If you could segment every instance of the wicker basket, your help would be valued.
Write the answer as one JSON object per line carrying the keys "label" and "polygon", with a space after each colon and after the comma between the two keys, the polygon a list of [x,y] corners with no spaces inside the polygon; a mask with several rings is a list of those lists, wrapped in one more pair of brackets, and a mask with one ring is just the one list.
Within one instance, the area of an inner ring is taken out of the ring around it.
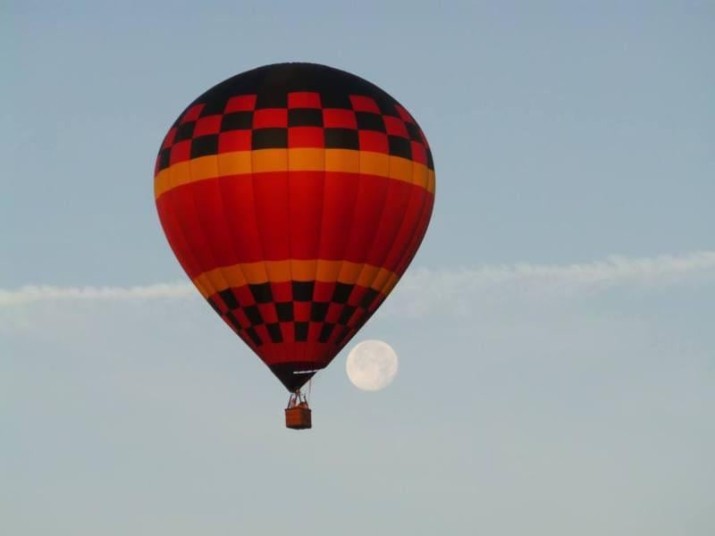
{"label": "wicker basket", "polygon": [[296,406],[285,409],[286,427],[292,429],[310,429],[312,425],[311,411],[309,407],[302,405],[298,405]]}

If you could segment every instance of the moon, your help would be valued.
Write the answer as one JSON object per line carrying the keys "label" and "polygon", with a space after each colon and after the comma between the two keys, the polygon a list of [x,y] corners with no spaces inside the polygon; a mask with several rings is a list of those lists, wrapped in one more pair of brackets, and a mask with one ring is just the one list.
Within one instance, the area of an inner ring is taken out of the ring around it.
{"label": "moon", "polygon": [[398,356],[390,345],[380,340],[365,340],[354,347],[350,352],[346,361],[346,372],[351,383],[361,390],[376,391],[383,389],[393,382],[398,370]]}

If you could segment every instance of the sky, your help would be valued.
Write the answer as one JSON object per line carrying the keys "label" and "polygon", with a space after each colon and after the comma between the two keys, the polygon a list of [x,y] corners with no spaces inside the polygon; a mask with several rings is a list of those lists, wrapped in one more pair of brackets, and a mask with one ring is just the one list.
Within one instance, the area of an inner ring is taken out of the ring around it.
{"label": "sky", "polygon": [[[524,2],[496,1],[410,2],[167,1],[143,2],[6,0],[0,4],[0,123],[0,524],[0,534],[31,536],[247,534],[460,534],[578,536],[706,536],[715,533],[715,243],[715,100],[715,8],[711,2]],[[153,164],[160,142],[177,115],[200,93],[235,73],[279,61],[313,61],[359,74],[390,92],[416,116],[431,143],[437,172],[436,208],[425,241],[402,283],[355,339],[312,383],[313,430],[302,433],[283,428],[284,388],[190,288],[161,231],[153,201]],[[345,376],[345,359],[351,346],[365,339],[382,339],[396,348],[401,366],[393,385],[375,394],[356,390]]]}

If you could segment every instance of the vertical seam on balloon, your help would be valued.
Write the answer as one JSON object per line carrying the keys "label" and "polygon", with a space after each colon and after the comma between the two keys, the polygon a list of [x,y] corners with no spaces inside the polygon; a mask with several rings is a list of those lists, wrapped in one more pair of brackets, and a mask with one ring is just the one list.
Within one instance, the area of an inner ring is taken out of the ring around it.
{"label": "vertical seam on balloon", "polygon": [[[217,169],[219,173],[218,183],[218,187],[220,202],[219,204],[223,218],[226,223],[227,233],[231,241],[230,246],[235,254],[238,241],[234,232],[233,226],[230,222],[228,216],[225,199],[225,176],[221,168],[221,161],[218,152],[216,156],[217,162]],[[242,263],[237,262],[232,265],[232,269],[237,269],[242,274],[245,281],[248,281],[246,274],[242,267]],[[238,334],[241,339],[245,341],[243,334],[243,329]],[[236,261],[239,255],[235,255]],[[243,307],[239,302],[239,308]]]}
{"label": "vertical seam on balloon", "polygon": [[[317,259],[315,259],[315,266],[313,274],[313,281],[318,282],[319,259],[324,257],[322,253],[325,236],[323,233],[325,229],[325,192],[328,180],[328,175],[325,168],[327,167],[325,161],[326,157],[325,136],[325,128],[323,125],[323,149],[321,153],[322,159],[322,170],[317,172],[323,174],[323,180],[321,181],[320,210],[320,219],[318,225],[318,250]],[[301,358],[305,361],[306,345],[302,345]],[[321,94],[320,103],[321,112],[323,109],[323,98]],[[315,286],[312,290],[315,291]]]}
{"label": "vertical seam on balloon", "polygon": [[[221,190],[222,176],[220,172],[219,165],[220,159],[218,158],[218,154],[214,155],[216,163],[216,169],[218,177],[215,179],[216,189],[217,196],[219,200],[219,204],[223,209],[223,198]],[[219,266],[219,273],[226,287],[226,288],[230,288],[229,281],[224,270],[226,266]],[[226,232],[230,239],[230,230],[231,229],[227,228]],[[224,211],[224,222],[227,222]]]}
{"label": "vertical seam on balloon", "polygon": [[[214,267],[219,268],[217,272],[224,284],[224,287],[228,287],[228,282],[225,277],[221,268],[218,264],[216,252],[210,239],[208,239],[205,227],[199,214],[198,206],[196,202],[195,198],[192,194],[190,197],[194,207],[199,228],[201,229],[201,232],[207,246],[207,249],[211,255]],[[193,160],[189,160],[190,171],[191,169]],[[218,177],[214,180],[218,181]]]}
{"label": "vertical seam on balloon", "polygon": [[[383,199],[383,203],[379,219],[378,233],[384,218],[388,200],[391,189],[395,188],[400,185],[401,181],[397,181],[388,177],[388,185]],[[375,270],[372,278],[370,278],[370,282],[367,287],[372,288],[383,294],[384,288],[391,279],[389,278],[385,282],[378,290],[374,284],[380,274],[380,270]],[[384,265],[391,252],[391,248],[388,248],[384,255],[381,257],[380,262],[371,263],[379,268],[386,268]],[[404,218],[401,218],[401,224],[396,226],[395,230],[391,236],[391,241],[394,248],[394,240],[399,233],[402,224],[404,224]],[[377,241],[377,232],[368,251],[367,259],[371,258],[371,254]],[[411,160],[412,170],[412,174],[410,184],[414,184],[414,172],[415,162]],[[391,172],[390,163],[393,159],[388,159],[388,172],[387,176],[391,177]],[[363,271],[365,266],[363,264]]]}
{"label": "vertical seam on balloon", "polygon": [[[375,232],[367,249],[363,264],[357,277],[357,281],[360,281],[365,270],[374,248],[381,228],[386,208],[389,191],[395,184],[397,182],[390,178],[380,180],[386,180],[386,186],[378,219],[378,223]],[[384,260],[380,263],[373,264],[379,269],[374,270],[374,274],[366,288],[372,288],[375,280],[380,272]],[[388,162],[387,177],[391,177],[391,163],[392,159],[388,158],[387,161]],[[367,315],[366,322],[373,315],[367,311],[364,313]],[[382,292],[381,288],[378,292]]]}
{"label": "vertical seam on balloon", "polygon": [[[405,263],[409,264],[417,251],[416,248],[412,247],[414,240],[410,239],[407,245],[401,255],[398,255],[394,270],[398,277],[398,279],[395,284],[395,286],[403,274],[405,270],[401,268]],[[422,221],[423,213],[428,197],[424,192],[417,189],[413,189],[412,196],[418,195],[422,196],[420,200],[421,206],[417,212],[416,221],[418,225]],[[414,232],[412,238],[417,234]]]}
{"label": "vertical seam on balloon", "polygon": [[[188,242],[185,231],[180,219],[171,211],[167,211],[166,217],[171,218],[175,223],[175,227],[177,230],[184,245],[188,245]],[[193,263],[196,267],[200,267],[200,264],[197,260],[197,258],[190,247],[184,247],[184,251],[193,261]],[[210,282],[209,283],[206,288],[211,291],[210,295],[215,294],[216,290]],[[173,248],[170,241],[169,246]]]}
{"label": "vertical seam on balloon", "polygon": [[[360,194],[363,185],[362,162],[361,153],[358,148],[358,184],[356,198],[353,207],[352,217],[350,219],[353,223],[350,227],[350,232],[346,241],[345,242],[345,249],[340,257],[340,267],[338,271],[338,280],[340,280],[340,275],[342,272],[345,265],[345,255],[353,234],[353,229],[356,225],[360,225],[360,222],[355,222],[355,214],[356,208],[360,200]],[[353,335],[344,339],[340,348],[341,350],[355,334],[353,332]],[[357,285],[357,280],[355,282]]]}
{"label": "vertical seam on balloon", "polygon": [[[395,274],[397,279],[395,283],[401,278],[402,274],[399,269],[400,262],[409,253],[411,241],[408,241],[402,253],[397,255],[397,261],[394,267],[391,271]],[[406,209],[408,208],[411,200],[414,195],[421,194],[421,189],[414,186],[416,182],[414,172],[410,180],[411,191],[407,202]],[[407,219],[403,218],[395,236],[399,236],[407,224]],[[413,162],[413,173],[414,171],[414,160]],[[419,221],[419,216],[416,220]]]}
{"label": "vertical seam on balloon", "polygon": [[[414,253],[412,258],[416,255],[426,234],[426,232],[434,205],[434,202],[436,198],[436,184],[434,184],[431,193],[428,191],[423,193],[423,202],[419,220],[421,225],[424,219],[424,229],[421,235],[414,241]],[[428,168],[428,184],[431,176],[431,181],[435,182],[435,173],[433,168],[431,175]],[[428,147],[433,164],[434,169],[434,160]],[[412,259],[407,259],[407,264],[411,263]],[[423,132],[423,137],[426,139]],[[407,266],[405,266],[406,271]]]}
{"label": "vertical seam on balloon", "polygon": [[[187,238],[187,236],[184,223],[181,218],[176,215],[172,214],[176,223],[184,243],[188,245],[187,251],[194,260],[197,267],[203,270],[197,256],[194,255],[193,250]],[[214,295],[217,291],[215,287],[211,281],[209,281],[207,286],[211,291],[210,295]],[[187,190],[187,197],[189,197],[194,207],[196,211],[196,206],[192,192]],[[199,227],[201,227],[200,222],[199,223]]]}
{"label": "vertical seam on balloon", "polygon": [[[394,271],[398,275],[398,280],[394,283],[396,285],[416,254],[423,239],[426,233],[426,226],[421,236],[412,235],[418,239],[411,240],[402,255],[399,256]],[[420,224],[425,216],[425,210],[430,206],[429,201],[431,194],[428,190],[416,188],[412,194],[418,193],[421,197],[421,206],[418,212],[417,223]],[[412,184],[416,183],[414,170],[413,166],[413,171]],[[428,171],[429,174],[429,166]]]}
{"label": "vertical seam on balloon", "polygon": [[[418,221],[420,225],[423,229],[421,234],[417,234],[414,241],[412,242],[414,251],[411,258],[401,259],[401,263],[398,267],[404,272],[412,261],[412,260],[419,250],[420,246],[426,235],[426,232],[431,216],[432,209],[434,205],[434,197],[423,193],[423,200],[419,218]],[[430,203],[430,198],[433,201]]]}
{"label": "vertical seam on balloon", "polygon": [[[323,256],[321,255],[324,238],[326,195],[327,177],[326,166],[325,127],[323,127],[323,149],[321,153],[322,159],[322,170],[316,173],[322,173],[321,190],[321,215],[319,223],[317,257],[314,264],[313,281],[317,283],[317,278],[319,267],[319,259]],[[307,344],[302,344],[300,347],[301,360],[306,361]],[[320,105],[322,111],[323,105],[322,94]],[[311,295],[311,304],[313,299]]]}
{"label": "vertical seam on balloon", "polygon": [[[361,195],[362,188],[364,183],[362,155],[362,151],[358,149],[357,154],[358,158],[357,189],[354,202],[352,206],[350,230],[346,239],[344,242],[344,248],[339,260],[340,264],[337,273],[336,283],[341,279],[341,275],[345,266],[345,257],[353,235],[353,231],[356,226],[355,221],[355,216]],[[342,342],[337,346],[338,350],[337,355],[352,337],[344,338]],[[347,303],[342,306],[347,307]]]}
{"label": "vertical seam on balloon", "polygon": [[[293,181],[293,177],[290,159],[289,143],[287,144],[286,151],[286,168],[287,170],[285,174],[287,206],[287,224],[288,228],[286,229],[288,241],[288,271],[290,284],[292,288],[293,274],[292,266],[294,257],[293,252],[292,230],[293,222],[291,215],[292,211],[291,196],[291,184]],[[287,141],[290,135],[290,126],[288,126],[286,135]],[[295,351],[295,341],[293,341],[293,351]],[[279,331],[280,329],[280,322],[279,324]]]}
{"label": "vertical seam on balloon", "polygon": [[[403,263],[408,258],[407,262],[410,263],[412,258],[416,255],[421,238],[419,238],[419,233],[415,232],[412,239],[408,242],[408,246],[405,251],[396,267],[398,271]],[[417,222],[417,226],[420,225],[424,216],[425,207],[429,204],[427,202],[429,198],[425,191],[420,191],[420,195],[422,196],[422,205],[418,214]],[[413,183],[415,183],[416,173],[413,165],[412,173],[413,177]],[[419,226],[415,230],[419,230]],[[414,237],[418,237],[415,241]]]}
{"label": "vertical seam on balloon", "polygon": [[[167,212],[167,217],[171,217],[176,223],[176,227],[181,238],[183,243],[187,246],[188,242],[182,223],[181,225],[181,220],[174,215],[173,211],[169,211],[171,212]],[[197,258],[190,247],[185,248],[185,253],[193,260],[193,264],[197,267],[201,265],[197,262]],[[159,198],[155,198],[155,205],[158,213]],[[170,248],[173,250],[171,243],[167,238]],[[173,178],[172,177],[171,171],[169,171],[169,179]],[[211,290],[215,293],[215,289],[210,285]],[[159,215],[160,223],[162,219],[160,215]],[[156,182],[156,173],[154,179]]]}
{"label": "vertical seam on balloon", "polygon": [[[256,241],[260,253],[261,265],[262,263],[266,281],[270,281],[268,266],[266,262],[266,257],[263,244],[263,236],[261,232],[261,227],[258,214],[259,206],[256,200],[256,194],[255,190],[256,176],[254,163],[254,159],[256,151],[252,148],[250,152],[250,171],[251,195],[253,203],[256,234]],[[250,134],[253,135],[253,129]]]}

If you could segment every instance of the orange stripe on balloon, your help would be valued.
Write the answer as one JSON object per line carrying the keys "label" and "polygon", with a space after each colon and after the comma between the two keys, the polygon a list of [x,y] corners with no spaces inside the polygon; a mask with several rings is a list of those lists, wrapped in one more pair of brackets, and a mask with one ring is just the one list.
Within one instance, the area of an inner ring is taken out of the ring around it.
{"label": "orange stripe on balloon", "polygon": [[255,174],[265,172],[290,171],[345,172],[379,176],[409,183],[423,188],[433,194],[435,188],[434,171],[422,164],[405,158],[374,152],[345,149],[295,148],[291,149],[263,149],[251,151],[238,151],[200,157],[177,163],[156,173],[154,184],[155,199],[176,187],[222,176]]}
{"label": "orange stripe on balloon", "polygon": [[[294,171],[264,173],[258,178],[252,175],[224,176],[194,183],[169,191],[157,200],[157,207],[162,224],[177,257],[187,273],[192,279],[204,272],[220,267],[263,261],[281,261],[285,259],[321,259],[379,266],[398,274],[403,272],[401,259],[412,256],[403,248],[410,246],[415,236],[414,229],[432,205],[434,196],[424,189],[405,182],[392,181],[372,175],[331,172],[322,173]],[[340,268],[331,266],[335,273],[321,266],[321,278],[326,281],[335,281]]]}
{"label": "orange stripe on balloon", "polygon": [[380,267],[346,261],[338,261],[318,259],[312,260],[302,260],[290,259],[280,261],[267,261],[237,264],[230,266],[216,268],[203,273],[193,279],[194,284],[205,298],[228,288],[235,288],[251,284],[257,284],[269,282],[308,281],[335,282],[358,285],[375,290],[386,296],[400,279],[394,272]]}

